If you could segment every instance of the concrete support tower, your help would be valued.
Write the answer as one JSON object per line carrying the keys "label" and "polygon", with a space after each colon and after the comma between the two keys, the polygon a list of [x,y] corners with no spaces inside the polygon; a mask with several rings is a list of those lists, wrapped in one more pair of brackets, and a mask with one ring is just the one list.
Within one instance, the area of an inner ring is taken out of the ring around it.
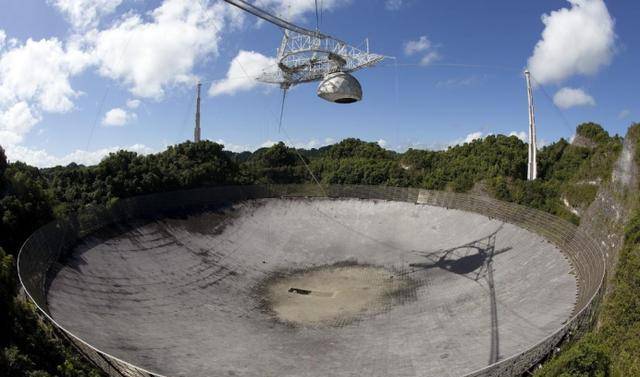
{"label": "concrete support tower", "polygon": [[529,139],[528,162],[528,175],[527,173],[528,180],[537,180],[537,142],[534,110],[533,93],[531,82],[530,72],[526,69],[525,74],[527,87],[529,110]]}
{"label": "concrete support tower", "polygon": [[197,143],[201,141],[201,137],[200,116],[200,105],[201,99],[200,95],[201,91],[201,84],[199,81],[197,84],[197,95],[196,108],[195,123],[194,138],[194,142]]}

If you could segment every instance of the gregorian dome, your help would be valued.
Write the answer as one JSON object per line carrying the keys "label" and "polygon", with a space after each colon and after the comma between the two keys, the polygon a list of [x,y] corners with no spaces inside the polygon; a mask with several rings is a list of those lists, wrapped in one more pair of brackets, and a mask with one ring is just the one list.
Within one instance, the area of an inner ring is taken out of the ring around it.
{"label": "gregorian dome", "polygon": [[336,72],[326,75],[325,77],[321,82],[317,90],[317,95],[321,98],[333,103],[346,104],[357,102],[362,100],[362,87],[356,78],[350,74],[343,72]]}

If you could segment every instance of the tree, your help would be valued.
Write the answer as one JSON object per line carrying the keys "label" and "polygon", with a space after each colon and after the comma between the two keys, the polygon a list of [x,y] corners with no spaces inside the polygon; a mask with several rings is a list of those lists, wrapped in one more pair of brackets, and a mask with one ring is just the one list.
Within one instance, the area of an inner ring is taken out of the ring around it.
{"label": "tree", "polygon": [[1,180],[7,167],[7,158],[5,152],[5,151],[1,145],[0,148],[0,178]]}
{"label": "tree", "polygon": [[283,142],[280,142],[267,149],[258,157],[258,161],[266,168],[271,168],[297,165],[300,161],[299,162],[299,158],[293,149],[286,146]]}
{"label": "tree", "polygon": [[360,158],[379,159],[386,159],[391,157],[391,153],[383,148],[377,143],[369,142],[365,142],[361,140],[353,138],[348,138],[332,146],[327,152],[326,157],[337,160],[338,159],[352,158],[356,157]]}
{"label": "tree", "polygon": [[[0,334],[8,334],[12,331],[11,326],[10,319],[11,303],[16,290],[16,282],[14,276],[14,261],[12,256],[6,254],[4,250],[0,246]],[[7,346],[8,340],[0,336],[0,348]]]}
{"label": "tree", "polygon": [[610,137],[609,133],[600,125],[595,123],[590,122],[588,123],[584,123],[579,125],[576,130],[576,134],[587,138],[597,143],[606,142]]}

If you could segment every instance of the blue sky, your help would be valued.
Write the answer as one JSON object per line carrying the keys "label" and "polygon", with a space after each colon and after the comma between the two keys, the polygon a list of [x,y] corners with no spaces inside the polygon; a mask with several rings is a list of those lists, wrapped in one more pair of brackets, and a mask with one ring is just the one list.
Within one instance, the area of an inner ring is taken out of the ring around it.
{"label": "blue sky", "polygon": [[[527,129],[527,100],[522,70],[529,66],[540,85],[535,90],[539,143],[571,137],[576,124],[594,120],[613,133],[624,134],[629,124],[640,119],[640,97],[638,93],[640,58],[638,24],[640,5],[633,1],[565,0],[510,1],[502,0],[421,1],[417,0],[323,0],[322,31],[358,46],[368,37],[372,51],[398,58],[356,73],[364,88],[364,101],[351,105],[334,105],[315,97],[316,83],[298,86],[288,94],[283,131],[277,131],[281,95],[278,88],[257,83],[238,73],[238,60],[246,71],[256,72],[274,56],[283,32],[220,1],[190,0],[3,0],[0,6],[0,141],[10,158],[45,167],[72,162],[94,163],[109,152],[122,147],[147,154],[193,137],[193,83],[198,79],[204,82],[202,109],[203,137],[222,142],[231,150],[253,149],[281,140],[297,146],[316,147],[351,136],[378,142],[390,149],[441,148],[492,133],[523,134]],[[313,0],[255,0],[257,4],[307,27],[316,27]]]}

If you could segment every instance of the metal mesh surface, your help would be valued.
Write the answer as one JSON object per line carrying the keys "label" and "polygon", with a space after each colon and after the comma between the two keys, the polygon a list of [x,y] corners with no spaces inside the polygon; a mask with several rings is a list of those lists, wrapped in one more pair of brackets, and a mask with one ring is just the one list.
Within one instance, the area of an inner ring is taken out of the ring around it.
{"label": "metal mesh surface", "polygon": [[61,337],[65,338],[77,348],[79,352],[110,376],[155,376],[149,372],[107,354],[93,347],[57,324],[50,314],[47,303],[48,274],[57,262],[69,252],[78,240],[108,225],[138,218],[154,218],[173,211],[219,206],[250,199],[281,197],[317,197],[374,199],[407,202],[456,209],[480,214],[519,226],[542,236],[557,246],[567,257],[575,271],[579,289],[573,316],[564,326],[528,350],[466,376],[516,376],[523,373],[551,353],[555,346],[568,336],[575,336],[586,329],[593,323],[595,307],[599,301],[605,274],[604,255],[599,242],[566,221],[537,210],[480,196],[405,188],[374,186],[332,186],[320,187],[316,185],[272,185],[268,186],[250,186],[216,187],[156,194],[122,200],[109,208],[99,207],[90,208],[67,219],[55,221],[36,231],[23,245],[18,258],[18,271],[21,284],[44,318],[52,324]]}

